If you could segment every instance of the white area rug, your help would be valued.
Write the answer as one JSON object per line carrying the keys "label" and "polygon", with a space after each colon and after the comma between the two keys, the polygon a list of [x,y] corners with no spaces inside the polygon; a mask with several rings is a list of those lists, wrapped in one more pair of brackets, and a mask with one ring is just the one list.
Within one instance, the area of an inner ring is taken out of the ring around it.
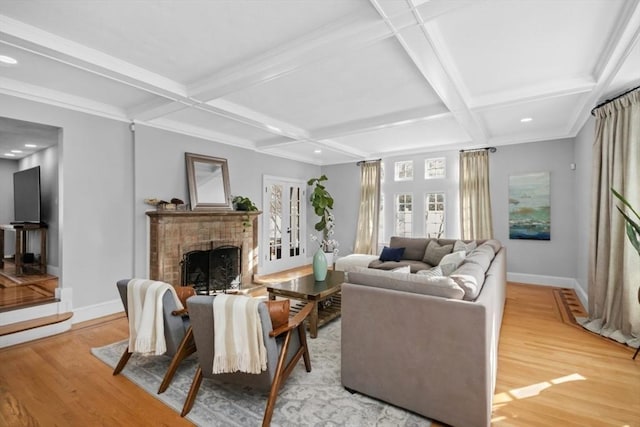
{"label": "white area rug", "polygon": [[[277,400],[271,426],[430,426],[429,420],[415,414],[357,393],[351,394],[342,387],[340,380],[340,319],[320,329],[317,339],[308,339],[311,354],[312,372],[307,373],[301,361],[295,368],[281,390]],[[268,394],[253,391],[249,388],[217,383],[211,380],[204,379],[196,398],[194,406],[186,418],[200,426],[257,426],[261,425]],[[133,355],[121,374],[178,412],[182,410],[196,367],[196,354],[183,361],[167,391],[160,395],[156,393],[171,360],[167,356],[146,357]],[[126,346],[126,340],[106,346],[92,349],[94,355],[111,367],[116,365]]]}

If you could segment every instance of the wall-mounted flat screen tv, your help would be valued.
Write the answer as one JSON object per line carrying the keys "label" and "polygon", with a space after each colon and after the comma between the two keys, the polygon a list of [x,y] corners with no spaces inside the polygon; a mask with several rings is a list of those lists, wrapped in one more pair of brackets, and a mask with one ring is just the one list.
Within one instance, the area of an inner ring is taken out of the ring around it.
{"label": "wall-mounted flat screen tv", "polygon": [[40,176],[40,167],[37,166],[32,168],[20,171],[14,173],[14,223],[41,223],[41,199]]}

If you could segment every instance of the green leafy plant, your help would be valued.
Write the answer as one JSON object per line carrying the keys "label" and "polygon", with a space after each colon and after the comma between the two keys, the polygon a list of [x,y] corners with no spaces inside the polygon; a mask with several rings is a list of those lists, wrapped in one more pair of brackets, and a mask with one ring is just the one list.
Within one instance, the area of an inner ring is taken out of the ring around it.
{"label": "green leafy plant", "polygon": [[633,214],[637,220],[635,220],[622,209],[618,206],[616,206],[625,219],[626,223],[626,233],[631,243],[640,256],[640,216],[638,213],[620,193],[618,193],[615,189],[611,188],[611,190],[615,197],[619,199]]}
{"label": "green leafy plant", "polygon": [[250,198],[242,196],[235,196],[232,200],[233,204],[235,205],[235,209],[239,211],[257,211],[258,209],[255,205],[251,200]]}
{"label": "green leafy plant", "polygon": [[309,179],[306,184],[310,186],[315,186],[310,197],[310,201],[316,215],[320,218],[314,227],[317,231],[325,231],[329,222],[331,221],[331,211],[333,207],[334,200],[326,188],[322,183],[323,182],[329,180],[324,173],[321,177]]}
{"label": "green leafy plant", "polygon": [[[252,202],[250,198],[243,196],[236,196],[231,200],[235,207],[235,210],[240,211],[258,211],[258,209],[254,203]],[[250,216],[247,213],[243,218],[243,231],[246,231],[247,228],[251,226]]]}
{"label": "green leafy plant", "polygon": [[339,245],[337,241],[331,238],[334,233],[334,217],[332,212],[334,200],[323,184],[328,178],[324,174],[318,178],[312,178],[307,181],[307,185],[314,186],[313,190],[310,196],[310,201],[315,213],[320,219],[314,226],[315,230],[323,232],[323,237],[320,241],[315,234],[311,236],[313,240],[319,243],[323,251],[328,252],[333,252],[337,255]]}

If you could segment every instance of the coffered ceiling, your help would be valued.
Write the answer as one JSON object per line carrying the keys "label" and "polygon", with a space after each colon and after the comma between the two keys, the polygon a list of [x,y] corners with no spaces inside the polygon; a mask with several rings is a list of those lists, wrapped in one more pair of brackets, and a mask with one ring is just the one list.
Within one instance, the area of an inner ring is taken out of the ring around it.
{"label": "coffered ceiling", "polygon": [[26,98],[127,122],[140,123],[279,156],[322,165],[412,153],[540,141],[576,136],[596,103],[640,84],[640,0],[231,0],[149,1],[0,0],[0,54],[15,58],[19,64],[0,66],[0,93]]}

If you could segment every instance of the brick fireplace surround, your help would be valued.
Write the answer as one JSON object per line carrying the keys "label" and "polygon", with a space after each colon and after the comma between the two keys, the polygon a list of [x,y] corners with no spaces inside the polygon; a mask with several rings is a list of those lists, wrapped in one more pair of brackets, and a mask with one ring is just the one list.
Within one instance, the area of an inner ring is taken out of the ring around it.
{"label": "brick fireplace surround", "polygon": [[[257,219],[260,212],[230,211],[149,211],[145,213],[150,219],[150,248],[149,252],[150,272],[150,279],[163,281],[176,286],[181,286],[181,263],[183,254],[193,250],[200,250],[211,249],[225,245],[231,245],[241,247],[241,260],[242,280],[240,288],[247,288],[252,286],[253,275],[257,272],[258,259],[258,246]],[[245,227],[243,223],[248,214],[251,225]]]}

